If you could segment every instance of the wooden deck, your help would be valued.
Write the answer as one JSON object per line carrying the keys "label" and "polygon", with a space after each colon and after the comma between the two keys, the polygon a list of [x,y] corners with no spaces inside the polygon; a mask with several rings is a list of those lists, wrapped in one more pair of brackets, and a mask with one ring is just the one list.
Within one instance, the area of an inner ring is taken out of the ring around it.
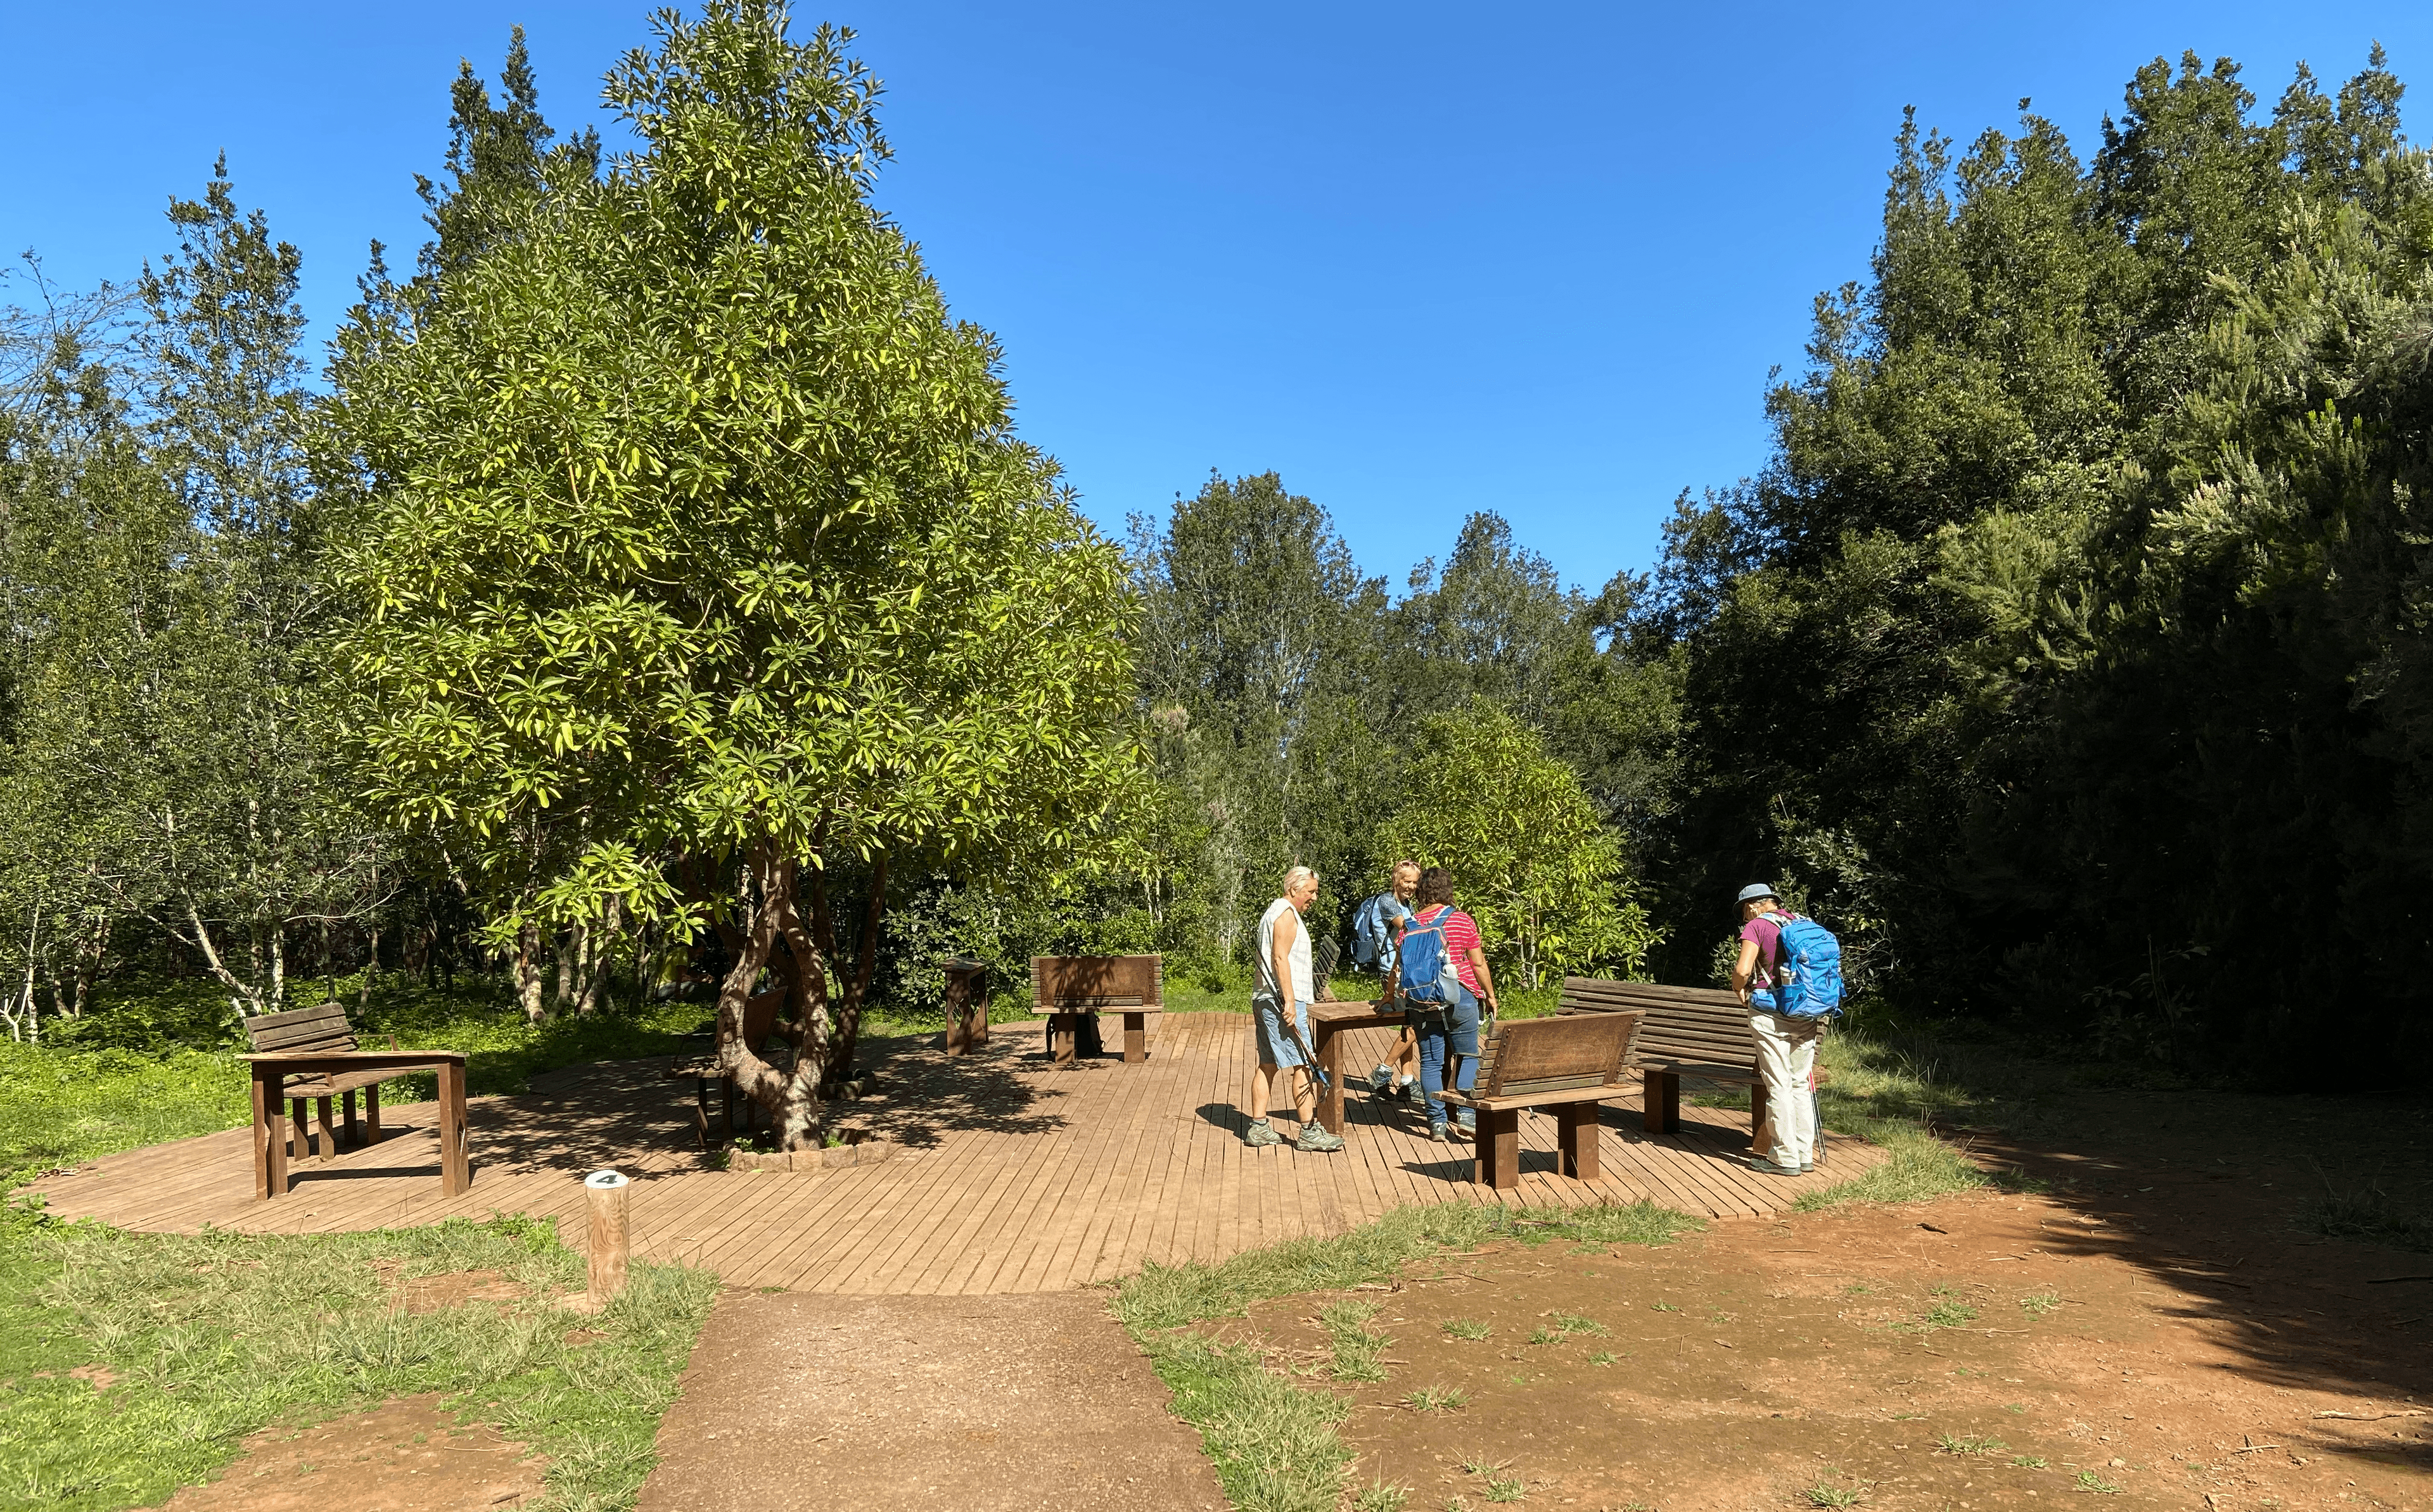
{"label": "wooden deck", "polygon": [[[839,1293],[1011,1293],[1057,1290],[1118,1277],[1152,1261],[1213,1260],[1285,1238],[1338,1232],[1404,1204],[1494,1199],[1472,1181],[1470,1146],[1428,1143],[1419,1114],[1352,1096],[1345,1151],[1319,1156],[1242,1143],[1252,1030],[1248,1015],[1195,1012],[1151,1019],[1150,1060],[1129,1068],[1113,1059],[1051,1067],[1036,1022],[996,1027],[978,1055],[948,1060],[937,1036],[874,1043],[867,1063],[886,1081],[886,1096],[851,1105],[846,1120],[907,1147],[888,1161],[808,1174],[731,1173],[712,1168],[693,1147],[689,1085],[667,1081],[659,1060],[577,1066],[536,1079],[528,1096],[476,1098],[469,1104],[474,1181],[461,1198],[441,1195],[431,1104],[385,1108],[394,1137],[328,1164],[301,1163],[289,1197],[257,1202],[244,1130],[127,1152],[36,1183],[53,1214],[151,1232],[334,1232],[410,1225],[503,1212],[559,1217],[570,1242],[581,1242],[582,1174],[612,1164],[637,1178],[632,1213],[637,1257],[706,1265],[732,1284]],[[1588,1183],[1553,1175],[1553,1118],[1523,1116],[1522,1182],[1504,1200],[1529,1206],[1641,1199],[1717,1217],[1763,1214],[1880,1162],[1882,1152],[1847,1138],[1833,1141],[1830,1169],[1792,1181],[1747,1170],[1745,1113],[1685,1108],[1680,1134],[1642,1134],[1636,1092],[1605,1109],[1602,1178]],[[1373,1065],[1389,1031],[1351,1033],[1346,1064]]]}

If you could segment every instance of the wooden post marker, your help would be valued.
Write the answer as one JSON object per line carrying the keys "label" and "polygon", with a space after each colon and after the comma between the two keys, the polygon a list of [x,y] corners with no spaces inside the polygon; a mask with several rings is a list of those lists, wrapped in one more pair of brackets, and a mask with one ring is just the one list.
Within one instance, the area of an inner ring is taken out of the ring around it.
{"label": "wooden post marker", "polygon": [[613,1170],[595,1171],[585,1180],[588,1211],[588,1305],[593,1312],[604,1307],[625,1286],[630,1238],[629,1216],[630,1181],[622,1173]]}

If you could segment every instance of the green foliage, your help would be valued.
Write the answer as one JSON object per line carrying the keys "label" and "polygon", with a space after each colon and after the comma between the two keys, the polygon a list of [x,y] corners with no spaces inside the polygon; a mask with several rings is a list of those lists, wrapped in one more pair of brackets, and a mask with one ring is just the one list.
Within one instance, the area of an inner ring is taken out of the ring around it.
{"label": "green foliage", "polygon": [[1336,1512],[1353,1455],[1335,1433],[1351,1409],[1331,1392],[1300,1389],[1265,1368],[1258,1351],[1245,1346],[1216,1344],[1190,1333],[1159,1334],[1141,1340],[1156,1371],[1172,1392],[1171,1409],[1178,1418],[1198,1429],[1230,1504],[1243,1512]]}
{"label": "green foliage", "polygon": [[[717,1290],[708,1272],[638,1265],[626,1291],[574,1341],[553,1299],[582,1283],[581,1256],[557,1244],[553,1227],[512,1217],[369,1233],[304,1236],[130,1235],[89,1225],[57,1226],[12,1208],[0,1227],[0,1376],[13,1382],[11,1409],[0,1428],[0,1456],[14,1469],[11,1495],[72,1509],[152,1504],[228,1464],[243,1436],[274,1421],[304,1422],[418,1392],[448,1392],[450,1406],[549,1456],[547,1505],[628,1504],[652,1465],[655,1430]],[[503,1306],[480,1301],[416,1313],[395,1306],[396,1288],[417,1278],[474,1269],[498,1271],[526,1289],[530,1300]],[[95,1364],[116,1375],[106,1394],[68,1371]]]}
{"label": "green foliage", "polygon": [[1638,974],[1656,936],[1640,903],[1630,895],[1621,841],[1601,821],[1574,772],[1547,752],[1542,739],[1510,713],[1482,700],[1421,722],[1414,738],[1412,762],[1392,814],[1379,830],[1378,850],[1453,869],[1463,909],[1476,918],[1491,960],[1514,967],[1521,985],[1534,988],[1567,974]]}
{"label": "green foliage", "polygon": [[1676,806],[1655,854],[1676,946],[1663,970],[1702,974],[1734,884],[1769,875],[1844,935],[1856,978],[1908,1002],[1982,1013],[2010,1008],[2103,1054],[2220,1059],[2339,1079],[2402,1063],[2426,1020],[2395,922],[2424,866],[2424,738],[2413,623],[2425,574],[2416,501],[2433,207],[2420,156],[2398,142],[2398,85],[2379,54],[2332,98],[2304,70],[2267,116],[2228,61],[2142,68],[2093,163],[2037,116],[1959,149],[1910,123],[1900,134],[1872,279],[1819,299],[1811,371],[1776,389],[1777,458],[1758,483],[1682,505],[1646,624],[1678,648],[1688,708]]}

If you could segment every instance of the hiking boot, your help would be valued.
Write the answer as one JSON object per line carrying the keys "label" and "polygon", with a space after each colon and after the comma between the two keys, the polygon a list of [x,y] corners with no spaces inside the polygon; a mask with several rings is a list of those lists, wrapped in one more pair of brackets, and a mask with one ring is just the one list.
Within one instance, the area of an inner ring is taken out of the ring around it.
{"label": "hiking boot", "polygon": [[1329,1132],[1314,1121],[1303,1123],[1293,1144],[1294,1149],[1303,1152],[1333,1152],[1344,1149],[1344,1142],[1341,1137]]}
{"label": "hiking boot", "polygon": [[1385,1095],[1393,1082],[1394,1075],[1390,1066],[1380,1062],[1370,1075],[1368,1079],[1373,1094]]}
{"label": "hiking boot", "polygon": [[1284,1136],[1265,1118],[1251,1121],[1245,1137],[1245,1144],[1252,1147],[1277,1146],[1285,1143]]}
{"label": "hiking boot", "polygon": [[1777,1165],[1765,1157],[1752,1157],[1748,1163],[1751,1169],[1761,1174],[1793,1177],[1802,1174],[1800,1167]]}
{"label": "hiking boot", "polygon": [[1415,1106],[1423,1106],[1426,1101],[1423,1089],[1416,1077],[1404,1081],[1399,1091],[1399,1095],[1404,1101]]}
{"label": "hiking boot", "polygon": [[1798,1168],[1800,1174],[1810,1174],[1814,1168],[1813,1162],[1803,1162]]}

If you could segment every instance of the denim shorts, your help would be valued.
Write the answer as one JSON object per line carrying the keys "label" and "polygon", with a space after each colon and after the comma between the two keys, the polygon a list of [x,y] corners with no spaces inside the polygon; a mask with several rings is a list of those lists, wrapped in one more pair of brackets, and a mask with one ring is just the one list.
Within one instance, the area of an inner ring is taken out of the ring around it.
{"label": "denim shorts", "polygon": [[[1259,1064],[1282,1067],[1306,1065],[1301,1046],[1285,1028],[1276,999],[1261,995],[1253,998],[1257,1028]],[[1309,1032],[1306,1003],[1296,1003],[1295,1020],[1302,1040],[1307,1040]]]}

